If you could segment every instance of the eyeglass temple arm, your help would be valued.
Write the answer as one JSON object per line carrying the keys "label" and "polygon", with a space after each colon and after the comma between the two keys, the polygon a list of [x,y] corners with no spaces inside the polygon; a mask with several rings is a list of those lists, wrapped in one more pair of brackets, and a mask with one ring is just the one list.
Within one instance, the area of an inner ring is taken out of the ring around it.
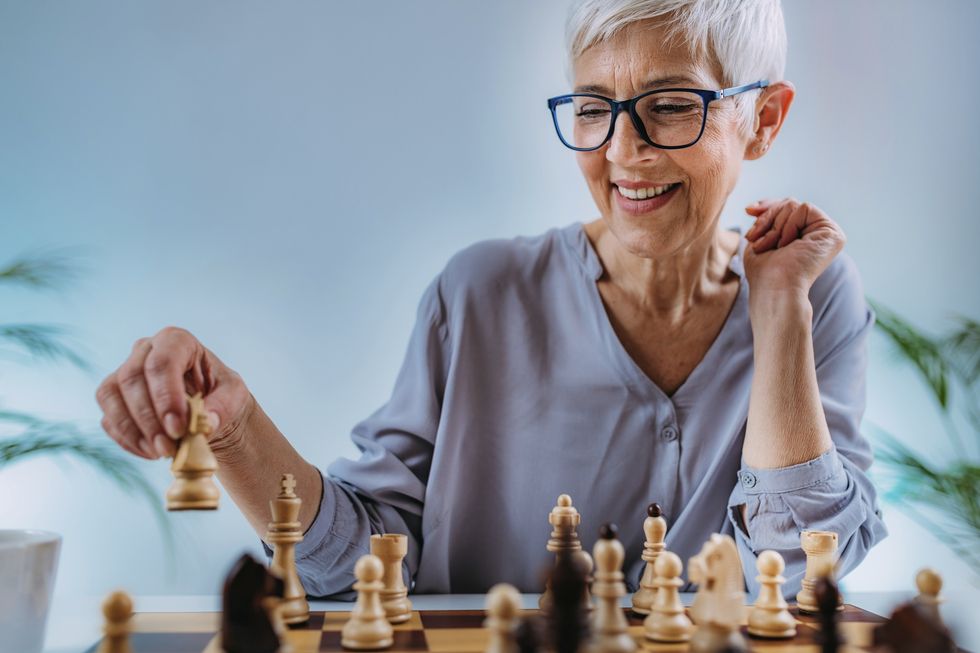
{"label": "eyeglass temple arm", "polygon": [[729,97],[735,95],[758,88],[766,88],[769,84],[769,80],[764,79],[753,83],[720,90],[719,93],[719,98]]}

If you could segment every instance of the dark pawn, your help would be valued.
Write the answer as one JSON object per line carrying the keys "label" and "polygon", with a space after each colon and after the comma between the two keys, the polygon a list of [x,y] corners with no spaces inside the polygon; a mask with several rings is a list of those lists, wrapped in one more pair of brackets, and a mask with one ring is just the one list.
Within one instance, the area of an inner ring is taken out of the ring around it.
{"label": "dark pawn", "polygon": [[540,629],[540,621],[538,617],[532,616],[525,616],[520,621],[515,631],[515,643],[519,653],[538,653],[541,649],[540,644],[542,640]]}
{"label": "dark pawn", "polygon": [[613,523],[605,523],[600,527],[599,534],[600,538],[605,539],[616,539],[618,534],[618,530],[617,526]]}
{"label": "dark pawn", "polygon": [[587,640],[589,633],[589,614],[582,609],[582,597],[586,587],[588,571],[584,560],[579,556],[567,556],[559,559],[552,571],[550,578],[550,586],[552,590],[553,606],[547,620],[551,649],[556,653],[577,653]]}
{"label": "dark pawn", "polygon": [[260,563],[247,553],[238,559],[227,576],[223,587],[223,609],[221,621],[221,640],[224,653],[277,653],[281,641],[275,631],[265,604],[268,597],[273,596],[282,597],[284,588],[282,580],[273,575]]}
{"label": "dark pawn", "polygon": [[873,643],[875,647],[882,647],[893,653],[953,653],[957,650],[954,641],[945,626],[939,624],[917,605],[913,603],[908,603],[897,608],[887,622],[875,628],[873,635]]}
{"label": "dark pawn", "polygon": [[837,653],[840,646],[844,643],[838,630],[838,607],[840,594],[835,582],[830,577],[824,576],[817,581],[814,591],[819,612],[818,617],[820,628],[818,640],[821,647],[821,653]]}

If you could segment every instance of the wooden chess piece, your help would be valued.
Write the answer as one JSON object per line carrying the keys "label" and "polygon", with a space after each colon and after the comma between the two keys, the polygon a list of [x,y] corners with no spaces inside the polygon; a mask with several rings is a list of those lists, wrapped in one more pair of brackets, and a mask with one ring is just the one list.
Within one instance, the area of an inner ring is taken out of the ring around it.
{"label": "wooden chess piece", "polygon": [[102,604],[102,609],[105,620],[104,637],[97,649],[97,653],[132,653],[129,638],[131,630],[130,622],[133,612],[133,605],[131,597],[124,591],[115,591],[108,595]]}
{"label": "wooden chess piece", "polygon": [[[817,614],[819,610],[814,592],[816,584],[820,577],[824,575],[822,570],[829,568],[831,573],[836,560],[836,554],[838,546],[838,537],[837,533],[826,531],[802,531],[801,536],[801,546],[807,557],[805,572],[801,583],[802,587],[796,598],[798,610],[802,613]],[[843,598],[840,596],[839,610],[843,610]]]}
{"label": "wooden chess piece", "polygon": [[279,606],[279,613],[286,624],[301,624],[309,620],[309,607],[306,597],[306,593],[298,574],[295,559],[295,547],[303,538],[301,524],[298,517],[302,501],[294,492],[296,482],[292,474],[283,474],[280,479],[280,492],[270,503],[272,518],[265,536],[265,541],[273,546],[273,556],[269,570],[282,579],[284,586],[283,596]]}
{"label": "wooden chess piece", "polygon": [[785,563],[781,555],[775,551],[765,550],[757,557],[757,568],[759,572],[757,579],[760,585],[760,592],[748,618],[748,634],[764,638],[790,638],[795,636],[797,631],[796,623],[781,592],[781,587],[787,580],[781,575],[785,568]]}
{"label": "wooden chess piece", "polygon": [[407,553],[407,536],[402,534],[373,534],[370,539],[370,552],[381,560],[384,566],[383,582],[384,588],[381,592],[382,604],[389,622],[393,624],[403,623],[411,619],[412,605],[407,597],[408,591],[403,579],[402,564],[403,560]]}
{"label": "wooden chess piece", "polygon": [[166,506],[169,511],[190,510],[217,510],[220,495],[212,477],[217,468],[217,462],[209,446],[208,439],[212,431],[204,405],[203,394],[199,393],[187,397],[190,413],[186,435],[180,441],[170,469],[176,479],[166,493]]}
{"label": "wooden chess piece", "polygon": [[620,599],[627,594],[623,574],[621,570],[625,554],[622,544],[617,540],[617,530],[614,524],[604,524],[600,530],[600,538],[594,546],[593,555],[596,570],[594,576],[593,595],[598,599],[592,622],[591,650],[603,653],[632,653],[637,650],[637,645],[628,632],[628,624],[623,611],[620,607]]}
{"label": "wooden chess piece", "polygon": [[657,558],[665,547],[664,541],[667,528],[667,524],[662,515],[662,510],[658,503],[651,503],[647,509],[647,517],[643,523],[645,538],[644,548],[641,558],[647,563],[640,581],[640,588],[632,595],[632,609],[635,613],[643,615],[650,614],[651,607],[655,601],[657,592],[655,566]]}
{"label": "wooden chess piece", "polygon": [[583,607],[582,600],[583,593],[586,589],[588,575],[591,570],[591,558],[577,554],[560,558],[551,571],[549,581],[552,592],[552,608],[546,616],[548,650],[554,653],[578,653],[583,643],[589,640],[589,611]]}
{"label": "wooden chess piece", "polygon": [[939,611],[939,605],[944,601],[940,595],[943,583],[942,577],[933,569],[927,567],[919,570],[915,578],[916,585],[919,592],[914,602],[921,607],[923,612],[935,620],[938,624],[942,625],[943,621]]}
{"label": "wooden chess piece", "polygon": [[284,641],[284,633],[275,613],[275,608],[282,594],[284,585],[281,579],[273,574],[262,564],[246,553],[239,557],[227,575],[223,586],[220,640],[220,650],[226,653],[285,653],[291,649]]}
{"label": "wooden chess piece", "polygon": [[679,589],[684,583],[679,577],[682,572],[682,561],[677,555],[669,551],[660,552],[655,564],[656,598],[643,624],[645,637],[653,641],[672,643],[686,642],[691,639],[694,627],[684,608],[680,598]]}
{"label": "wooden chess piece", "polygon": [[825,573],[815,582],[813,590],[818,609],[818,618],[820,626],[818,637],[821,653],[837,653],[845,642],[838,628],[838,606],[840,595],[836,584],[830,574]]}
{"label": "wooden chess piece", "polygon": [[691,580],[697,582],[699,587],[695,601],[697,605],[692,607],[692,616],[697,627],[691,637],[689,649],[692,653],[715,653],[722,650],[739,651],[748,651],[748,646],[739,630],[744,610],[744,580],[735,542],[729,535],[713,534],[703,546],[701,552],[690,560],[688,570]]}
{"label": "wooden chess piece", "polygon": [[357,591],[357,601],[351,613],[351,617],[343,627],[341,635],[341,643],[344,648],[359,650],[383,649],[393,645],[393,629],[387,619],[381,601],[380,593],[385,588],[381,579],[385,570],[382,561],[376,556],[368,554],[361,557],[355,565],[354,574],[357,580],[352,587]]}
{"label": "wooden chess piece", "polygon": [[872,640],[874,651],[886,651],[890,653],[954,653],[958,650],[952,637],[947,629],[939,623],[916,600],[899,606],[887,621],[874,629]]}
{"label": "wooden chess piece", "polygon": [[[553,529],[547,544],[547,550],[555,554],[556,565],[561,558],[577,553],[583,549],[576,529],[581,521],[581,517],[577,510],[572,504],[572,498],[567,494],[561,494],[558,498],[555,506],[549,514],[548,520]],[[552,596],[550,587],[547,583],[545,589],[539,599],[539,608],[544,612],[548,612],[551,607]]]}
{"label": "wooden chess piece", "polygon": [[484,623],[489,632],[489,641],[484,653],[518,653],[518,645],[516,641],[517,629],[521,604],[521,597],[516,588],[508,584],[503,583],[493,586],[487,595],[486,607],[487,617]]}

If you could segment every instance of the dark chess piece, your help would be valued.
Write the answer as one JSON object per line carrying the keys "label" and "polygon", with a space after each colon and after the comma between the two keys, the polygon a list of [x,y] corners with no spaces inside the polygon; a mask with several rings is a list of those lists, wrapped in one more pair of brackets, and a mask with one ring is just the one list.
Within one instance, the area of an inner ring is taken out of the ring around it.
{"label": "dark chess piece", "polygon": [[548,579],[552,594],[551,610],[548,614],[547,621],[551,649],[556,653],[577,653],[580,647],[588,640],[589,630],[589,612],[582,607],[582,597],[587,585],[587,577],[589,573],[588,563],[582,556],[565,556],[557,560]]}
{"label": "dark chess piece", "polygon": [[227,576],[223,587],[223,608],[221,620],[221,645],[224,653],[276,653],[280,651],[280,633],[275,624],[274,606],[283,595],[284,589],[283,581],[269,572],[266,567],[246,553],[238,559]]}
{"label": "dark chess piece", "polygon": [[825,575],[817,580],[814,587],[814,593],[818,610],[818,618],[820,626],[818,640],[821,647],[821,653],[837,653],[844,642],[838,628],[838,607],[840,600],[840,592],[831,576]]}
{"label": "dark chess piece", "polygon": [[957,649],[949,631],[943,625],[932,618],[926,609],[913,603],[908,603],[897,608],[887,622],[875,628],[873,635],[873,643],[877,651],[880,647],[890,653],[954,653]]}
{"label": "dark chess piece", "polygon": [[524,616],[519,622],[514,634],[514,639],[519,653],[538,653],[542,639],[540,631],[540,622],[538,617],[534,616]]}

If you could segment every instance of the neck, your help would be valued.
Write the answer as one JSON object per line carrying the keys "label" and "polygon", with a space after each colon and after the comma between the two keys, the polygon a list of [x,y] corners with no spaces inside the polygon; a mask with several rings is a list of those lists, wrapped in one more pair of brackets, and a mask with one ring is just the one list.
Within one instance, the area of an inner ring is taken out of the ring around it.
{"label": "neck", "polygon": [[586,231],[602,263],[604,274],[600,281],[610,284],[625,295],[639,309],[669,320],[680,320],[698,305],[717,296],[729,274],[728,265],[738,246],[737,234],[724,232],[715,225],[682,248],[666,255],[653,258],[642,257],[627,250],[601,219],[586,226]]}

